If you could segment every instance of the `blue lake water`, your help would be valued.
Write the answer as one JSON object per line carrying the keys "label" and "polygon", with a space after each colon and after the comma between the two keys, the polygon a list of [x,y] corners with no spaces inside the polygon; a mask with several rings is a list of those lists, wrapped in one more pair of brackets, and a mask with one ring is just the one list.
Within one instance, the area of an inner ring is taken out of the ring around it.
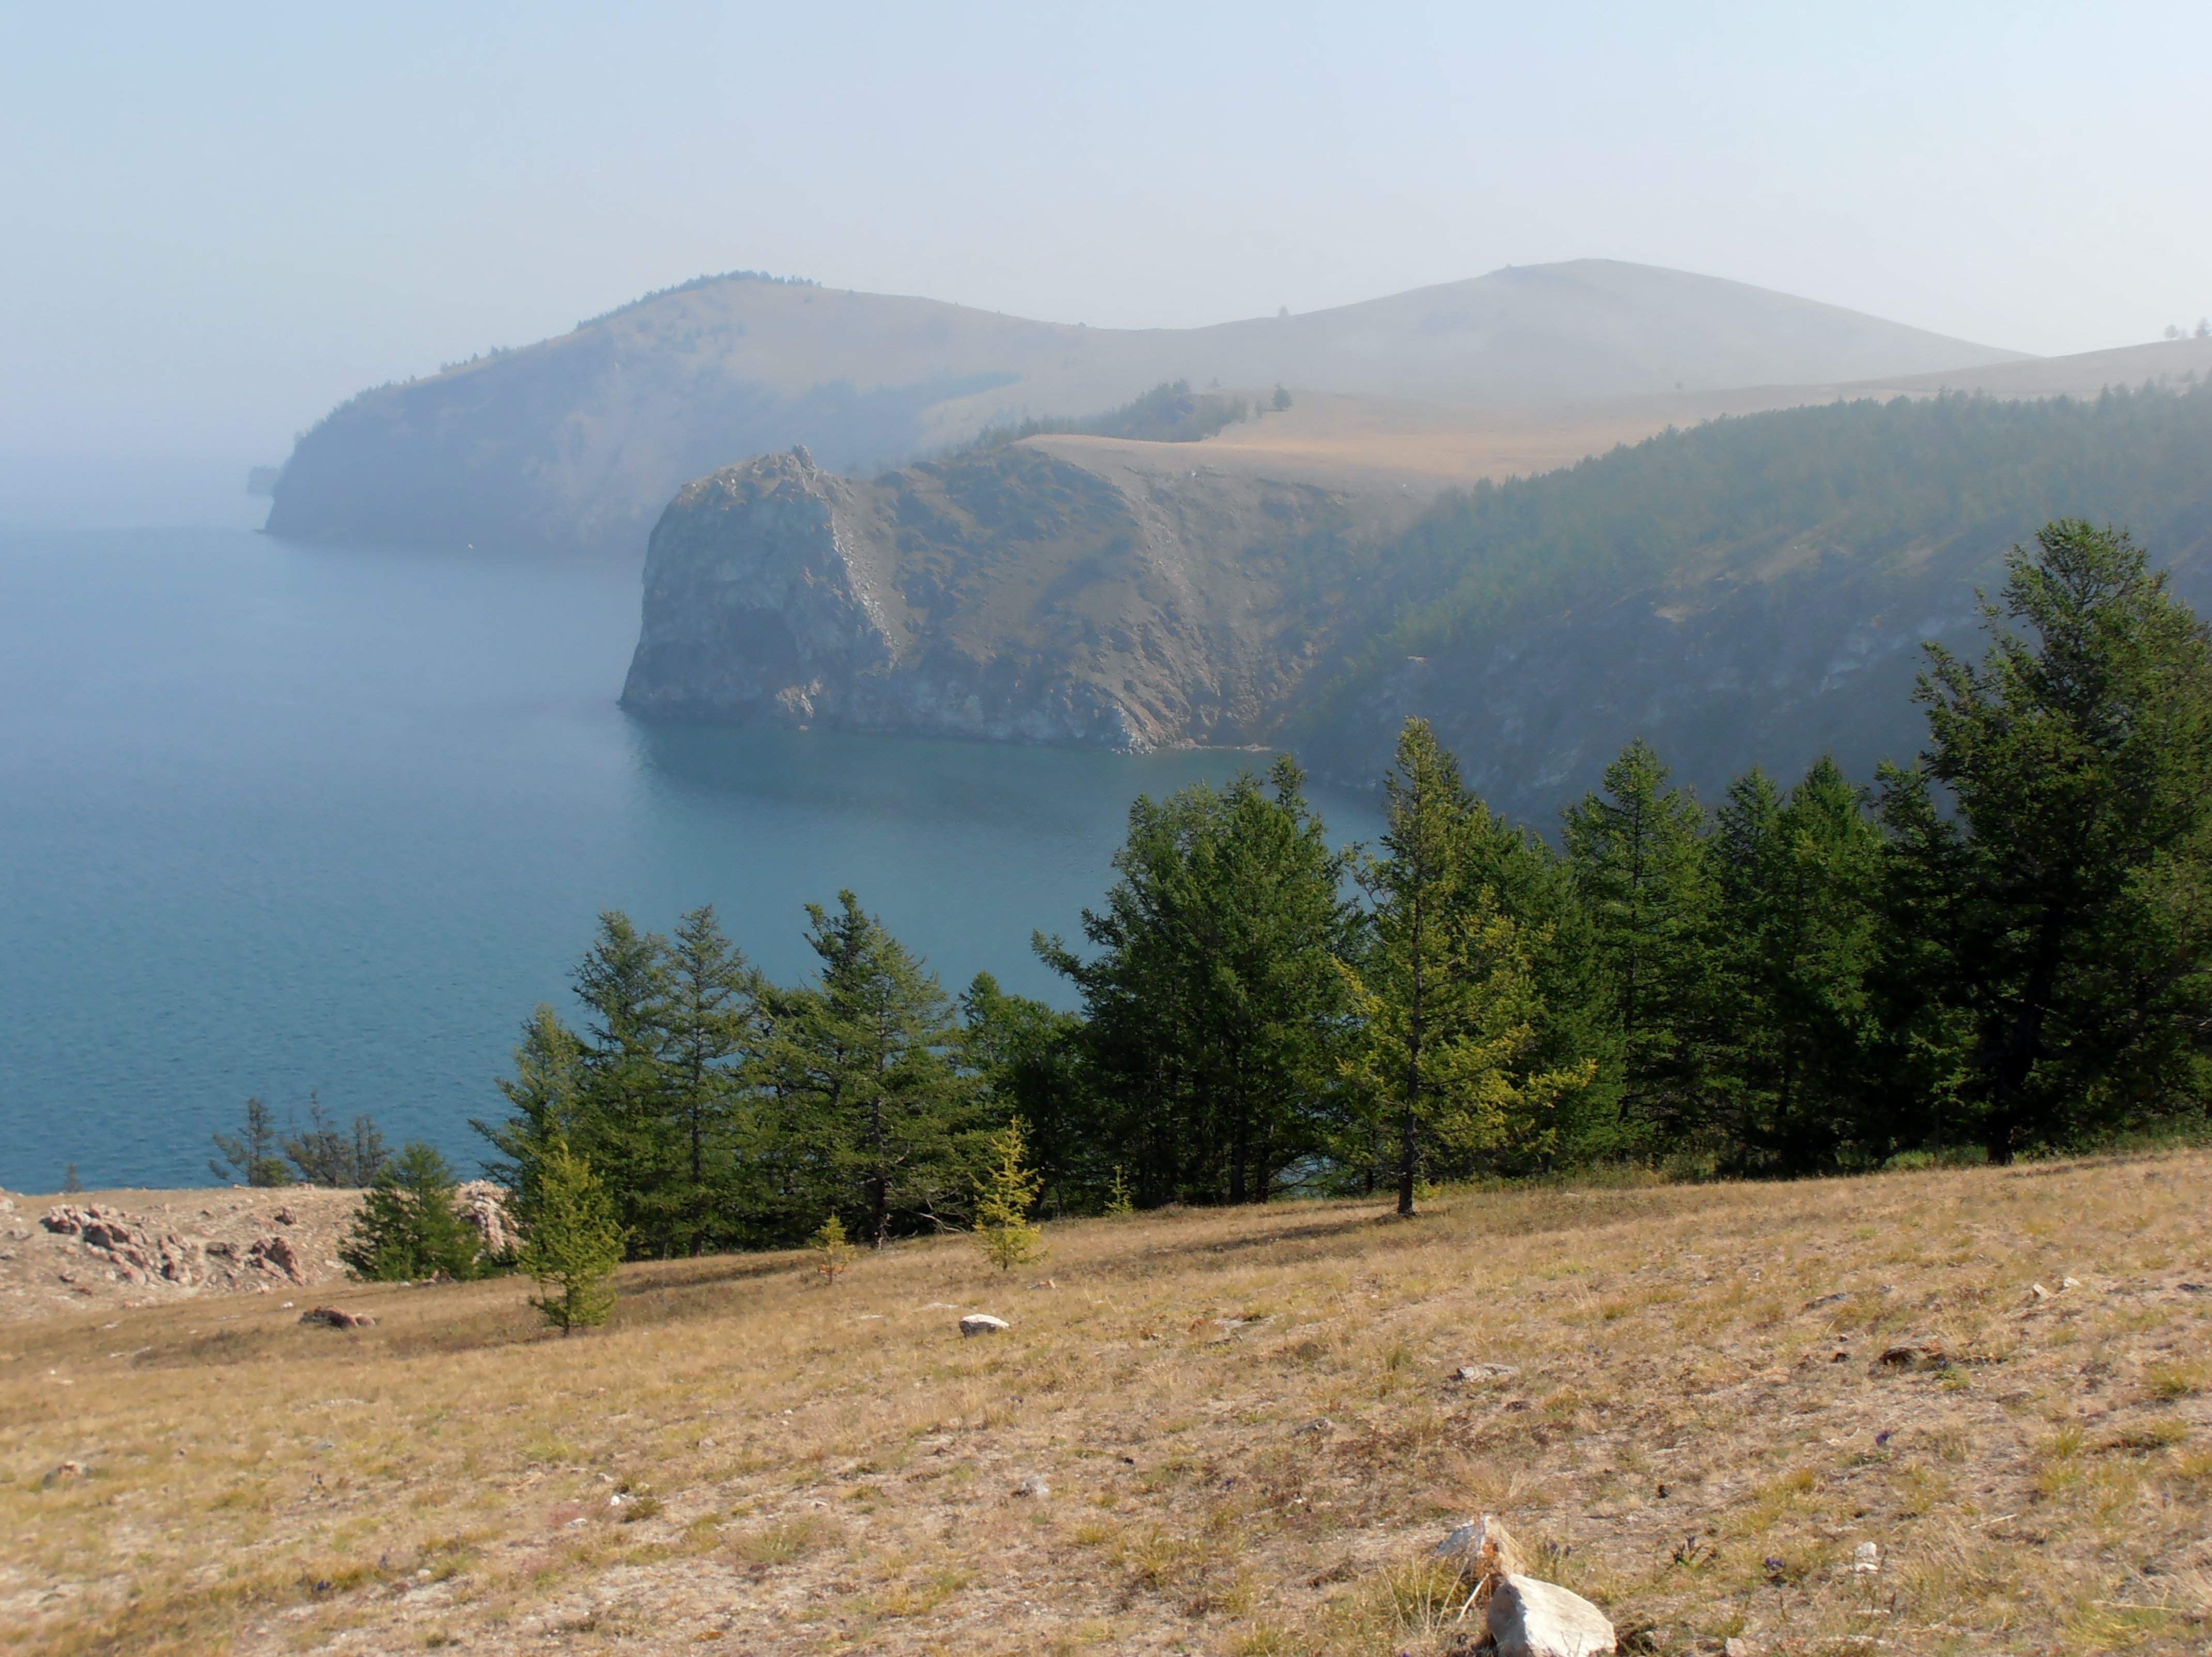
{"label": "blue lake water", "polygon": [[[239,531],[0,534],[0,986],[9,1034],[0,1060],[0,1187],[51,1192],[73,1161],[86,1186],[206,1184],[211,1132],[232,1128],[248,1093],[302,1115],[311,1089],[339,1117],[370,1111],[392,1142],[422,1136],[472,1170],[480,1148],[466,1121],[501,1108],[495,1089],[523,1018],[542,999],[568,1009],[565,976],[605,907],[665,930],[684,908],[708,901],[758,965],[787,980],[808,970],[802,906],[850,886],[956,990],[981,968],[1021,992],[1068,998],[1028,949],[1032,928],[1075,935],[1081,907],[1103,894],[1132,798],[1264,763],[1266,756],[1215,753],[1135,756],[910,739],[639,725],[614,705],[636,631],[637,582],[612,572],[289,546]],[[1317,794],[1336,838],[1371,837],[1377,827],[1365,799]]]}

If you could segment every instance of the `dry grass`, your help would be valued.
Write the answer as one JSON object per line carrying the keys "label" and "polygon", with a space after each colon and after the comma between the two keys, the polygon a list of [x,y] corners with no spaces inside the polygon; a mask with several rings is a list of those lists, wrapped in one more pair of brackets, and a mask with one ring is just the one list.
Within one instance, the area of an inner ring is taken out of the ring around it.
{"label": "dry grass", "polygon": [[[1601,1601],[1639,1650],[1712,1650],[1738,1635],[1757,1652],[2203,1650],[2212,1630],[2209,1156],[2191,1155],[1798,1185],[1450,1193],[1412,1224],[1354,1204],[1170,1214],[1051,1227],[1053,1290],[995,1278],[957,1241],[903,1246],[829,1287],[796,1255],[632,1267],[617,1326],[566,1343],[536,1332],[514,1283],[351,1293],[380,1323],[362,1335],[302,1327],[258,1299],[52,1320],[0,1330],[0,1646],[35,1652],[409,1650],[1383,1653],[1450,1650],[1456,1602],[1424,1555],[1449,1520],[1484,1508],[1510,1516],[1551,1575]],[[1881,1351],[1909,1338],[1941,1344],[1947,1364],[1883,1368]],[[963,1342],[952,1326],[970,1308],[1010,1317],[1011,1334]],[[1518,1372],[1457,1383],[1455,1368],[1485,1362]],[[1878,1572],[1853,1569],[1860,1542],[1881,1550]]]}

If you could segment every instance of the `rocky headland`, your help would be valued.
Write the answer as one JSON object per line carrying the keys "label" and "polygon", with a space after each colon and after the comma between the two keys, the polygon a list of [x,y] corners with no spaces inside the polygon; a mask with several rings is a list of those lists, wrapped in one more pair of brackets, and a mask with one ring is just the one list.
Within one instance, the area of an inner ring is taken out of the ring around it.
{"label": "rocky headland", "polygon": [[1406,523],[1427,500],[1397,489],[1303,480],[1295,467],[1217,464],[1192,445],[1043,437],[855,481],[822,469],[802,447],[724,469],[689,484],[663,513],[648,544],[641,638],[623,694],[624,707],[649,718],[939,735],[1136,750],[1263,742],[1322,652],[1334,582],[1352,549]]}

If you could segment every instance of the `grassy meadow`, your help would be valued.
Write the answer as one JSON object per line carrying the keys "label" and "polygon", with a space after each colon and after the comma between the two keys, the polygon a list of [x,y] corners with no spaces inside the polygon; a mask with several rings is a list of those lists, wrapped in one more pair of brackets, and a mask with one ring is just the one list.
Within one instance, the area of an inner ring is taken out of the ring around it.
{"label": "grassy meadow", "polygon": [[[1505,1519],[1548,1575],[1601,1603],[1632,1650],[1792,1652],[2203,1651],[2212,1630],[2212,1155],[2183,1153],[1789,1184],[1446,1191],[1405,1223],[1378,1200],[1164,1212],[1048,1226],[1048,1260],[1006,1278],[963,1238],[901,1244],[826,1284],[803,1253],[628,1266],[615,1324],[564,1341],[540,1330],[519,1280],[321,1292],[379,1320],[362,1332],[306,1326],[260,1296],[0,1326],[0,1651],[49,1654],[346,1651],[1446,1653],[1473,1636],[1429,1551],[1455,1520],[1486,1510]],[[1010,1319],[1010,1332],[963,1340],[955,1324],[969,1309]]]}

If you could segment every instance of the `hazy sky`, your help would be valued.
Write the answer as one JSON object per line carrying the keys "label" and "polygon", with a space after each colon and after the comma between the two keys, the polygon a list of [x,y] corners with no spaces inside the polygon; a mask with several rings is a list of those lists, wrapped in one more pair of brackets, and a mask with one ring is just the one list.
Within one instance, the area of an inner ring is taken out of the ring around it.
{"label": "hazy sky", "polygon": [[0,9],[0,521],[245,518],[244,466],[283,459],[293,434],[359,387],[557,331],[633,295],[702,272],[750,267],[1093,325],[1178,325],[1333,305],[1522,264],[1601,255],[1723,275],[2000,345],[2048,354],[2142,341],[2212,310],[2212,5],[1448,6],[653,5],[109,6],[73,3]]}

